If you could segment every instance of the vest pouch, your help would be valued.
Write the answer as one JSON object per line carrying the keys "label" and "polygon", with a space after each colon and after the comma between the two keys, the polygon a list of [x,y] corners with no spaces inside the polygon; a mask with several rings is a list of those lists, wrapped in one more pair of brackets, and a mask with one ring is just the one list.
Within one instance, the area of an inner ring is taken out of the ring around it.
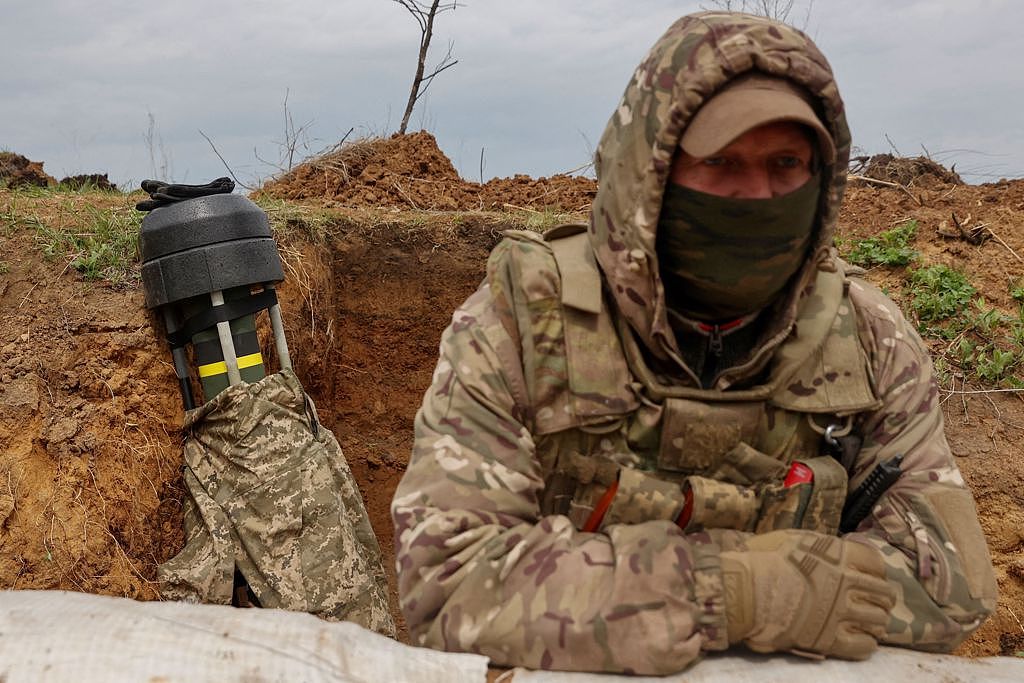
{"label": "vest pouch", "polygon": [[848,484],[848,475],[840,462],[829,455],[810,459],[804,462],[814,473],[813,490],[804,511],[801,521],[801,528],[818,531],[830,535],[837,535],[839,528],[841,516],[847,494]]}
{"label": "vest pouch", "polygon": [[742,442],[754,443],[764,410],[763,402],[735,402],[711,403],[679,398],[667,398],[664,403],[664,414],[658,458],[659,469],[690,474],[705,474],[718,465],[725,455]]}
{"label": "vest pouch", "polygon": [[577,529],[581,528],[592,512],[597,502],[611,484],[618,479],[620,466],[609,458],[598,456],[586,456],[576,451],[564,451],[558,456],[551,474],[547,479],[541,502],[541,513],[545,515],[567,515]]}
{"label": "vest pouch", "polygon": [[618,488],[603,521],[602,529],[614,524],[636,524],[653,520],[667,520],[674,521],[682,511],[684,500],[681,488],[677,483],[661,480],[642,471],[630,468],[623,468],[619,474]]}
{"label": "vest pouch", "polygon": [[741,531],[752,531],[757,523],[761,503],[755,489],[697,476],[691,476],[686,479],[683,486],[684,496],[688,493],[692,498],[692,511],[683,531],[688,533],[708,529],[731,529]]}
{"label": "vest pouch", "polygon": [[758,534],[781,529],[806,529],[829,535],[837,535],[847,488],[847,475],[841,464],[828,455],[799,461],[811,469],[814,475],[813,481],[785,487],[780,483],[766,487],[761,497],[762,503],[760,517],[755,530]]}
{"label": "vest pouch", "polygon": [[725,454],[712,470],[706,474],[707,478],[741,485],[749,486],[763,482],[784,479],[789,466],[777,459],[765,454],[745,443],[741,442]]}
{"label": "vest pouch", "polygon": [[813,488],[813,483],[801,483],[786,487],[779,483],[766,487],[762,495],[762,502],[761,513],[756,526],[756,533],[760,534],[783,529],[802,529],[803,514],[808,504]]}

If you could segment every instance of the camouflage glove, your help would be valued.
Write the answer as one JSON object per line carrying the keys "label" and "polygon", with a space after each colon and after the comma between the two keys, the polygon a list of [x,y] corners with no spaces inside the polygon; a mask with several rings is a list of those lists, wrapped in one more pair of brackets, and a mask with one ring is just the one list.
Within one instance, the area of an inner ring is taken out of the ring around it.
{"label": "camouflage glove", "polygon": [[895,590],[884,580],[884,564],[880,553],[872,547],[809,531],[785,530],[749,537],[746,550],[720,553],[726,599],[725,606],[729,644],[743,642],[752,650],[759,652],[789,651],[803,655],[830,655],[847,659],[866,659],[877,647],[877,639],[885,633],[889,613],[895,602]]}

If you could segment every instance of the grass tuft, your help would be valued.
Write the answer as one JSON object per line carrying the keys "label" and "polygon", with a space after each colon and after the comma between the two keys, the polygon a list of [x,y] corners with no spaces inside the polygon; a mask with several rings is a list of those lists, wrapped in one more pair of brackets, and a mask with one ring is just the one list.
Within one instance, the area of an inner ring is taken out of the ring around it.
{"label": "grass tuft", "polygon": [[875,236],[864,239],[854,241],[852,247],[845,257],[851,263],[864,267],[881,265],[888,266],[905,266],[918,258],[918,252],[909,245],[917,234],[917,220],[910,220],[889,230],[882,232]]}
{"label": "grass tuft", "polygon": [[0,228],[6,237],[18,232],[30,233],[44,258],[51,260],[66,259],[67,267],[73,268],[89,280],[102,280],[118,286],[138,282],[138,259],[137,246],[141,214],[133,209],[124,195],[107,191],[73,191],[56,187],[10,190],[0,195]]}
{"label": "grass tuft", "polygon": [[920,321],[925,322],[944,320],[955,316],[962,311],[977,291],[970,283],[964,273],[941,264],[921,268],[911,272],[910,280],[911,307]]}

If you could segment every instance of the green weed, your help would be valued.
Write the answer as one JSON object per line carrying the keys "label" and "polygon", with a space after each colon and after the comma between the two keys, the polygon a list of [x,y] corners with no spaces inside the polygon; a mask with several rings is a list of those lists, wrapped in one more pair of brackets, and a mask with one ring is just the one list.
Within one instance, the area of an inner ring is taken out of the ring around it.
{"label": "green weed", "polygon": [[969,316],[969,320],[978,333],[986,337],[990,338],[1002,324],[1010,321],[1009,317],[1004,315],[993,307],[987,307],[984,297],[979,297],[973,301],[974,312],[973,315]]}
{"label": "green weed", "polygon": [[944,320],[958,315],[977,291],[970,283],[965,274],[945,265],[940,264],[914,270],[911,274],[910,281],[911,307],[919,320],[925,322]]}
{"label": "green weed", "polygon": [[865,267],[878,265],[893,266],[905,266],[918,258],[918,252],[909,245],[917,233],[917,220],[911,220],[889,230],[884,231],[873,237],[854,241],[851,249],[844,257],[853,264]]}
{"label": "green weed", "polygon": [[10,270],[10,265],[4,260],[0,260],[0,275],[8,274]]}
{"label": "green weed", "polygon": [[38,221],[35,226],[36,240],[44,256],[49,259],[69,257],[71,266],[80,272],[87,280],[106,280],[114,284],[123,284],[137,278],[136,270],[140,216],[134,210],[126,208],[101,209],[87,205],[76,209],[76,226],[64,228],[55,228]]}
{"label": "green weed", "polygon": [[141,219],[138,213],[132,209],[100,210],[89,206],[88,210],[91,214],[89,225],[90,230],[80,236],[82,241],[75,243],[79,248],[78,256],[72,261],[72,265],[88,279],[106,279],[116,284],[124,282],[131,278],[134,267],[138,260],[138,237]]}
{"label": "green weed", "polygon": [[1012,344],[1024,348],[1024,307],[1022,307],[1017,319],[1010,321],[1010,331],[1009,338]]}
{"label": "green weed", "polygon": [[979,351],[976,358],[976,373],[979,378],[991,382],[997,382],[1005,377],[1021,360],[1020,354],[1013,351],[992,347],[991,349]]}
{"label": "green weed", "polygon": [[1015,373],[1024,363],[1024,305],[1016,319],[989,305],[983,297],[975,297],[976,290],[964,273],[944,265],[935,265],[911,271],[909,284],[910,306],[918,321],[923,336],[952,340],[945,352],[935,363],[936,372],[941,382],[946,383],[954,376],[952,368],[957,368],[956,376],[981,382],[1020,388],[1024,383]]}

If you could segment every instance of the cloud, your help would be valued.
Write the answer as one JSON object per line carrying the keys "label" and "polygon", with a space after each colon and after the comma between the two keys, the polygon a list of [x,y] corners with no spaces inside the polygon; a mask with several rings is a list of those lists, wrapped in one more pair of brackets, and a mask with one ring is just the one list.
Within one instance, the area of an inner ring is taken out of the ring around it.
{"label": "cloud", "polygon": [[[255,175],[268,174],[252,154],[276,158],[275,140],[282,139],[285,92],[295,125],[310,122],[311,147],[330,145],[352,127],[359,133],[388,134],[398,126],[415,65],[419,28],[401,6],[385,0],[309,0],[297,3],[227,0],[212,4],[195,0],[145,6],[121,1],[87,4],[58,0],[48,3],[19,3],[5,10],[5,25],[15,27],[0,46],[3,59],[0,145],[45,162],[51,174],[109,170],[116,178],[137,180],[153,171],[144,137],[150,112],[177,173],[197,182],[223,174],[224,168],[197,131],[208,133],[231,164]],[[682,13],[699,9],[699,3],[658,0],[573,2],[468,0],[468,4],[438,18],[429,64],[437,62],[451,39],[459,64],[440,75],[412,116],[412,125],[427,124],[465,176],[478,177],[480,148],[485,148],[486,175],[546,175],[584,164],[635,65],[666,27]],[[1024,144],[1017,113],[1024,105],[1013,32],[1024,23],[1024,4],[1008,0],[819,2],[813,5],[808,28],[832,62],[846,101],[855,143],[870,151],[886,151],[886,133],[904,151],[968,148],[986,154],[1000,153],[1008,175],[1024,175]]]}

